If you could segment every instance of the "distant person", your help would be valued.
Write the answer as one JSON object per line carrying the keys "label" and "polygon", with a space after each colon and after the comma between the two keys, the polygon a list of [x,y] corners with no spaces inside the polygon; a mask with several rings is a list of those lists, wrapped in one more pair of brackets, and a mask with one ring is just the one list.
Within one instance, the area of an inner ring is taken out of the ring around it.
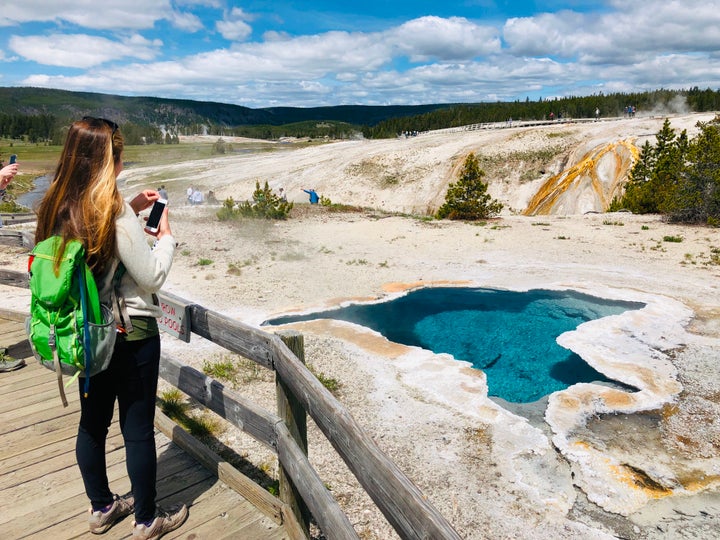
{"label": "distant person", "polygon": [[186,192],[187,196],[187,200],[192,204],[192,196],[194,192],[194,188],[191,186],[189,187],[188,187]]}
{"label": "distant person", "polygon": [[279,194],[278,196],[281,201],[285,202],[287,201],[287,197],[285,192],[283,188],[281,186],[279,189]]}
{"label": "distant person", "polygon": [[201,191],[197,190],[193,190],[193,191],[190,197],[190,201],[192,205],[200,204],[204,201],[204,197]]}
{"label": "distant person", "polygon": [[164,185],[161,185],[158,191],[159,194],[162,199],[168,200],[168,194],[166,190]]}
{"label": "distant person", "polygon": [[595,111],[595,119],[597,120],[599,117],[600,112],[599,108],[596,108]]}
{"label": "distant person", "polygon": [[[4,200],[6,193],[7,187],[14,178],[18,171],[18,164],[14,163],[3,167],[0,170],[0,203]],[[2,219],[0,216],[0,227],[3,227]]]}
{"label": "distant person", "polygon": [[550,112],[549,115],[549,120],[553,122],[555,117],[554,112]]}
{"label": "distant person", "polygon": [[314,189],[303,189],[304,192],[308,193],[309,197],[309,200],[310,204],[318,204],[319,200],[319,196],[318,195]]}

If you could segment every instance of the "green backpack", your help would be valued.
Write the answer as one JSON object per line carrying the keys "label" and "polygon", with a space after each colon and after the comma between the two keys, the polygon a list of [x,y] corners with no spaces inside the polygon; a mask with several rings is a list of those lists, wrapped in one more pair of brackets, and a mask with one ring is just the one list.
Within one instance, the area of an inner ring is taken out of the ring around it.
{"label": "green backpack", "polygon": [[26,328],[33,353],[42,365],[56,372],[62,404],[68,406],[62,382],[62,374],[73,376],[68,385],[79,376],[85,378],[84,396],[88,394],[90,377],[108,368],[113,353],[117,330],[113,309],[100,302],[96,283],[92,273],[85,260],[83,244],[77,240],[68,240],[57,274],[55,268],[56,255],[62,244],[61,236],[52,236],[37,244],[31,253],[29,263],[31,299],[30,316],[26,321]]}

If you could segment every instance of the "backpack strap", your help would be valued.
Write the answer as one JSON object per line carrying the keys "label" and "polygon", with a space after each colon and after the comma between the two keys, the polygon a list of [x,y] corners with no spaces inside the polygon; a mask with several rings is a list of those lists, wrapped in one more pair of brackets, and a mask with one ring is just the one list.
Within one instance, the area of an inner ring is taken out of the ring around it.
{"label": "backpack strap", "polygon": [[112,282],[111,301],[113,314],[118,326],[119,332],[127,334],[133,331],[132,323],[128,312],[126,302],[124,297],[120,292],[120,283],[122,278],[126,271],[126,269],[122,262],[119,261],[114,273]]}
{"label": "backpack strap", "polygon": [[55,324],[50,324],[50,332],[48,342],[53,354],[53,362],[57,378],[58,385],[61,401],[64,407],[68,406],[67,398],[66,397],[62,380],[63,375],[55,341]]}
{"label": "backpack strap", "polygon": [[87,285],[83,265],[79,265],[77,269],[79,283],[80,287],[81,307],[83,318],[83,346],[85,365],[84,398],[87,398],[89,393],[90,373],[90,368],[92,360],[91,343],[91,339],[89,325],[89,315],[87,295]]}

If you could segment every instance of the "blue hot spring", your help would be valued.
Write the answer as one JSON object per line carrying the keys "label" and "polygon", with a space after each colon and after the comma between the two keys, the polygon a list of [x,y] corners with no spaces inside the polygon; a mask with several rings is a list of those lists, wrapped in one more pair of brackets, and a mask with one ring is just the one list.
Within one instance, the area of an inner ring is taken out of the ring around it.
{"label": "blue hot spring", "polygon": [[427,349],[437,353],[448,353],[457,359],[471,362],[474,367],[486,373],[490,395],[518,403],[532,402],[548,394],[579,382],[608,381],[606,377],[588,365],[577,355],[557,344],[556,337],[588,321],[644,307],[643,303],[607,300],[572,291],[533,290],[524,292],[479,288],[440,287],[419,289],[387,302],[368,304],[355,304],[327,311],[275,318],[265,323],[274,325],[325,318],[348,321],[373,329],[393,342]]}

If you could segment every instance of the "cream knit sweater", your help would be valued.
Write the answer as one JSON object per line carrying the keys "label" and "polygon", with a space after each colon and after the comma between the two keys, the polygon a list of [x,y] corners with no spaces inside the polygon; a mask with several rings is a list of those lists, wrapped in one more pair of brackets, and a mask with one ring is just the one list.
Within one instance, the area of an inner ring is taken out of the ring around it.
{"label": "cream knit sweater", "polygon": [[117,264],[121,261],[127,269],[120,282],[120,292],[125,299],[129,316],[151,316],[158,317],[162,315],[160,307],[154,304],[152,295],[160,290],[168,275],[172,265],[176,242],[171,235],[164,235],[152,248],[149,242],[150,237],[146,234],[140,221],[130,206],[126,201],[124,210],[116,220],[116,231],[118,258],[110,266],[107,272],[97,280],[101,302],[109,304],[112,290],[112,280]]}

